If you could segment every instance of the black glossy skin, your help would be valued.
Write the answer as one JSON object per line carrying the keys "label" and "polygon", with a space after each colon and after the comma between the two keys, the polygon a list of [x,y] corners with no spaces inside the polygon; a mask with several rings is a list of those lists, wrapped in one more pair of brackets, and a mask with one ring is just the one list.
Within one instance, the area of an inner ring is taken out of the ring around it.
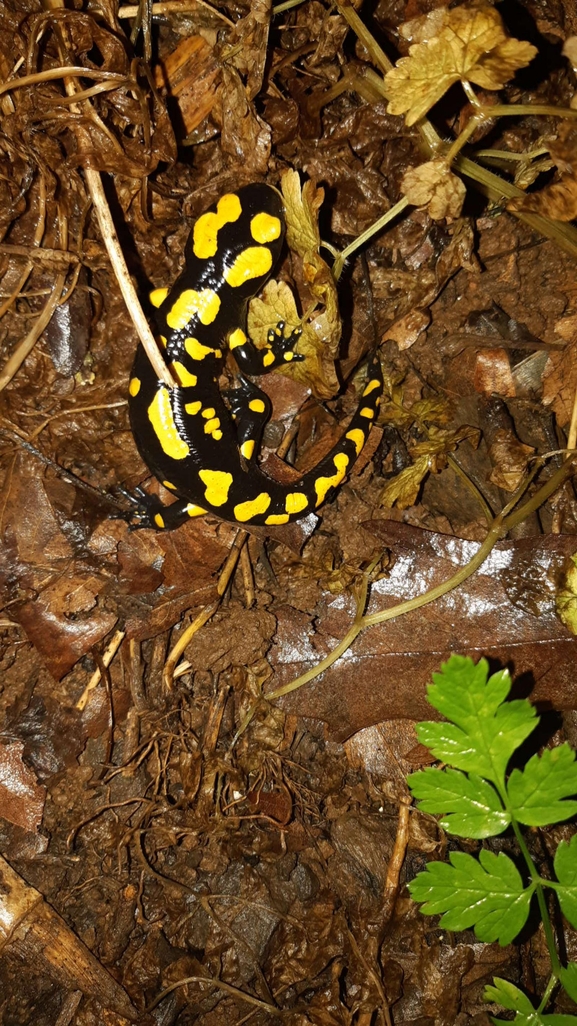
{"label": "black glossy skin", "polygon": [[[166,362],[178,361],[181,386],[171,390],[158,381],[142,347],[138,347],[131,379],[130,414],[132,429],[141,455],[153,474],[176,493],[180,501],[168,508],[149,498],[134,515],[141,526],[175,527],[190,517],[209,511],[226,520],[251,525],[283,524],[307,515],[333,493],[352,466],[376,416],[383,386],[380,364],[376,355],[370,361],[367,378],[369,390],[343,437],[319,465],[294,484],[286,487],[261,473],[255,460],[263,425],[270,414],[270,403],[264,392],[242,377],[242,387],[227,394],[227,406],[217,385],[229,344],[243,373],[260,374],[292,360],[302,359],[293,349],[300,331],[285,338],[281,326],[269,333],[267,349],[257,349],[249,339],[239,344],[238,329],[245,329],[247,301],[259,292],[279,259],[284,239],[284,212],[279,192],[264,184],[252,184],[224,197],[221,204],[228,209],[240,204],[241,212],[232,223],[223,223],[217,230],[215,255],[194,255],[194,228],[188,243],[184,270],[156,312],[157,330],[166,340]],[[197,312],[173,328],[167,322],[175,303],[187,289],[198,292],[209,289],[219,297],[220,307],[214,299],[203,324]],[[260,270],[243,283],[230,284],[225,279],[238,256],[248,248]],[[273,232],[278,221],[278,237],[259,242],[250,236],[255,216]],[[198,345],[191,355],[184,345],[191,338],[210,350],[198,358]]]}

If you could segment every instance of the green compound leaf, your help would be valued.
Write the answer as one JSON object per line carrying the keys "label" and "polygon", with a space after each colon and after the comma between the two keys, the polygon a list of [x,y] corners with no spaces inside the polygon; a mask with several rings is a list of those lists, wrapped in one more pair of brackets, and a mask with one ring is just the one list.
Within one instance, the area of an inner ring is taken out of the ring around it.
{"label": "green compound leaf", "polygon": [[496,1026],[524,1026],[577,1026],[577,1017],[569,1015],[559,1014],[543,1015],[534,1010],[533,1012],[527,1015],[519,1011],[513,1020],[503,1020],[491,1016],[491,1022]]}
{"label": "green compound leaf", "polygon": [[500,978],[494,978],[494,986],[487,986],[484,991],[484,999],[489,1002],[497,1003],[506,1009],[517,1013],[513,1020],[504,1020],[491,1017],[491,1021],[497,1026],[510,1026],[512,1021],[516,1026],[576,1026],[577,1018],[569,1015],[544,1015],[536,1010],[527,996],[513,984]]}
{"label": "green compound leaf", "polygon": [[571,925],[577,929],[577,834],[571,838],[569,843],[561,841],[555,854],[554,863],[554,868],[559,884],[554,887],[563,913]]}
{"label": "green compound leaf", "polygon": [[538,722],[534,707],[525,699],[505,703],[512,684],[507,669],[488,677],[488,662],[483,658],[475,665],[470,658],[453,655],[442,667],[442,673],[433,675],[434,684],[428,687],[428,698],[432,705],[451,722],[441,723],[424,722],[417,725],[417,732],[420,742],[428,746],[436,757],[465,772],[477,774],[503,788],[506,768],[512,754],[533,730]]}
{"label": "green compound leaf", "polygon": [[560,968],[560,980],[563,987],[567,994],[571,997],[573,1001],[577,1002],[577,963],[573,962],[569,962],[566,968]]}
{"label": "green compound leaf", "polygon": [[534,885],[524,888],[521,877],[511,859],[502,853],[497,855],[482,849],[478,860],[465,853],[453,852],[450,856],[450,864],[434,861],[408,885],[413,900],[424,903],[421,911],[425,914],[443,914],[439,925],[448,930],[462,930],[473,927],[479,940],[487,942],[498,941],[501,947],[511,942],[526,922]]}
{"label": "green compound leaf", "polygon": [[577,764],[575,760],[575,753],[567,743],[556,748],[544,750],[541,756],[535,755],[529,760],[523,770],[513,769],[507,787],[513,814],[518,821],[529,826],[544,826],[568,819],[577,812],[577,801],[567,801],[568,796],[577,795]]}
{"label": "green compound leaf", "polygon": [[533,1005],[525,993],[510,982],[501,978],[495,977],[493,980],[494,986],[486,985],[483,995],[485,1001],[497,1003],[507,1010],[521,1012],[527,1015],[531,1014],[535,1012]]}
{"label": "green compound leaf", "polygon": [[450,769],[444,770],[427,768],[409,775],[408,782],[414,796],[419,799],[419,807],[427,812],[435,814],[445,814],[440,824],[444,829],[455,835],[473,838],[484,838],[499,834],[509,825],[511,818],[508,812],[503,809],[501,801],[494,787],[475,774],[467,776],[459,771]]}

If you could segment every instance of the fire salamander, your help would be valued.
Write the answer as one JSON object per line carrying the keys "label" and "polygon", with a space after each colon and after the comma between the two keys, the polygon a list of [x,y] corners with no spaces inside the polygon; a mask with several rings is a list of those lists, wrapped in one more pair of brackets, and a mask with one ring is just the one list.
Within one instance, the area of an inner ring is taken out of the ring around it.
{"label": "fire salamander", "polygon": [[383,381],[379,358],[372,356],[360,405],[342,438],[314,469],[288,487],[267,477],[259,468],[255,456],[263,427],[270,413],[270,401],[264,392],[240,375],[241,387],[223,394],[217,386],[227,348],[232,352],[241,372],[256,376],[291,361],[304,359],[293,349],[301,333],[300,328],[285,336],[283,322],[269,332],[266,346],[259,350],[245,334],[247,301],[259,292],[280,257],[285,231],[282,197],[274,188],[264,184],[252,184],[225,195],[195,222],[187,246],[185,268],[172,289],[160,288],[152,291],[160,343],[178,386],[172,390],[158,380],[141,345],[138,349],[129,385],[131,425],[139,451],[153,474],[179,499],[169,507],[141,492],[133,518],[136,525],[172,529],[190,518],[210,512],[228,521],[249,525],[283,525],[316,510],[340,485],[362,449],[381,400]]}

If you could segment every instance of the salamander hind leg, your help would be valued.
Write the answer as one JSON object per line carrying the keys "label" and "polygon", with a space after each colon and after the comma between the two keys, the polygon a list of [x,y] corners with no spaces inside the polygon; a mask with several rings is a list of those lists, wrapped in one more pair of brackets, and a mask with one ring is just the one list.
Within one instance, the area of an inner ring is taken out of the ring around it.
{"label": "salamander hind leg", "polygon": [[122,494],[131,504],[131,508],[123,514],[118,514],[127,521],[131,530],[143,529],[170,530],[175,529],[191,518],[205,514],[206,510],[186,500],[178,500],[169,506],[163,504],[158,495],[146,493],[141,487],[137,487],[131,492],[121,489]]}
{"label": "salamander hind leg", "polygon": [[254,458],[261,438],[264,427],[271,414],[271,403],[269,397],[252,382],[240,374],[241,387],[228,391],[226,396],[235,425],[240,455],[249,462]]}
{"label": "salamander hind leg", "polygon": [[304,491],[312,497],[311,505],[315,510],[331,498],[351,469],[364,446],[371,428],[377,417],[384,385],[381,366],[378,354],[374,353],[369,361],[366,380],[359,405],[346,431],[333,448],[303,479]]}

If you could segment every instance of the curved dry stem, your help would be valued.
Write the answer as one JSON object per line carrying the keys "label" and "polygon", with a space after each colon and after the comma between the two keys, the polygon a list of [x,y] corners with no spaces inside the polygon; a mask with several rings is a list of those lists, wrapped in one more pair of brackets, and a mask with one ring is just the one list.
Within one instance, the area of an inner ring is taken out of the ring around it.
{"label": "curved dry stem", "polygon": [[338,254],[333,266],[333,275],[338,282],[346,261],[352,254],[390,222],[409,205],[406,197],[402,197],[398,202]]}
{"label": "curved dry stem", "polygon": [[0,374],[0,392],[8,385],[19,369],[26,358],[32,350],[49,323],[57,306],[59,305],[66,278],[66,274],[60,273],[56,278],[53,289],[43,309],[31,329],[6,362]]}
{"label": "curved dry stem", "polygon": [[285,1015],[278,1008],[271,1004],[246,993],[235,987],[225,983],[216,977],[192,976],[182,979],[169,986],[150,1004],[146,1010],[149,1014],[167,996],[174,991],[190,983],[202,983],[221,990],[239,999],[278,1016]]}

